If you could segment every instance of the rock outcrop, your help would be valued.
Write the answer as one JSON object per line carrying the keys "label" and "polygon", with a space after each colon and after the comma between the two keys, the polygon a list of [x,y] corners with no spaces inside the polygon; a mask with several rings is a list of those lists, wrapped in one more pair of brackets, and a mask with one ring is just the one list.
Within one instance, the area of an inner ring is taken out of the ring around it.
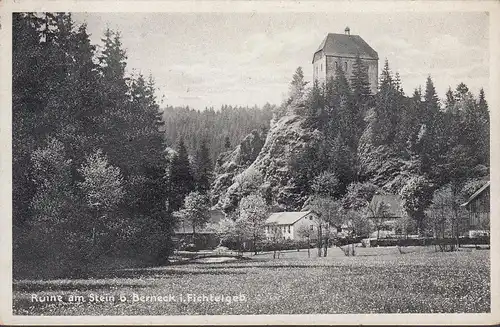
{"label": "rock outcrop", "polygon": [[[253,162],[246,168],[239,171],[237,164],[233,163],[241,154],[242,146],[231,153],[220,157],[218,175],[213,185],[214,194],[220,191],[216,206],[226,211],[231,211],[242,196],[249,192],[251,188],[259,188],[269,202],[283,210],[299,210],[306,199],[295,186],[293,174],[290,170],[290,162],[309,145],[313,144],[321,139],[321,134],[318,130],[307,127],[306,118],[296,115],[287,115],[272,124],[264,144]],[[230,179],[232,182],[224,193],[222,185],[227,185]]]}
{"label": "rock outcrop", "polygon": [[233,178],[243,171],[251,165],[257,157],[264,145],[265,137],[266,136],[255,130],[248,135],[242,141],[234,150],[225,152],[219,155],[214,170],[215,179],[212,184],[212,196],[211,200],[213,204],[217,204],[220,198],[233,183]]}
{"label": "rock outcrop", "polygon": [[413,169],[410,157],[406,158],[404,153],[399,153],[390,145],[385,144],[381,145],[375,145],[372,141],[372,135],[373,131],[369,113],[367,119],[369,122],[367,127],[364,131],[359,141],[357,154],[358,160],[358,174],[360,179],[368,181],[380,187],[385,191],[391,194],[398,194],[402,188],[413,174],[412,171]]}

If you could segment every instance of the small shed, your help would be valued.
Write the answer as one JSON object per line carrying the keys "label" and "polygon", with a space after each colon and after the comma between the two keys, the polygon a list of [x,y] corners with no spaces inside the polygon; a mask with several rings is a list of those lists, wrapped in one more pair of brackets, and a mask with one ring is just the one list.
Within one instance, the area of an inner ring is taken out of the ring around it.
{"label": "small shed", "polygon": [[472,237],[478,235],[484,236],[485,235],[489,235],[490,207],[490,181],[488,181],[472,195],[469,198],[465,203],[461,204],[461,207],[465,208],[467,212],[468,216],[468,224],[469,236]]}
{"label": "small shed", "polygon": [[181,219],[178,224],[174,231],[175,237],[174,241],[182,243],[195,243],[198,248],[206,249],[215,247],[219,244],[219,240],[213,231],[207,228],[207,224],[215,224],[219,222],[225,215],[221,210],[217,210],[213,209],[215,210],[210,210],[210,217],[208,223],[204,226],[195,230],[196,238],[197,239],[193,240],[193,229],[192,225],[185,221]]}

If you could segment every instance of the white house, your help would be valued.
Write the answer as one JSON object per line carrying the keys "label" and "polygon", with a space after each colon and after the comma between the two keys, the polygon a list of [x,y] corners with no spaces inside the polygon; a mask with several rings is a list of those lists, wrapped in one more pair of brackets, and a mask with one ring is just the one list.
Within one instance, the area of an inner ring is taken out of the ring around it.
{"label": "white house", "polygon": [[311,235],[316,235],[318,228],[318,215],[311,211],[304,211],[302,212],[279,212],[271,214],[265,223],[265,233],[267,238],[270,239],[277,236],[285,239],[296,240],[300,240],[302,239],[298,232],[301,228],[307,228],[311,231]]}

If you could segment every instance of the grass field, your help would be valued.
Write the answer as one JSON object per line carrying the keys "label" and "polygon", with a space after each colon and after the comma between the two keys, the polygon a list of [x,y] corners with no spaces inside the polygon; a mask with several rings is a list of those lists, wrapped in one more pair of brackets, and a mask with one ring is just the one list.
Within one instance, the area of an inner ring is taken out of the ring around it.
{"label": "grass field", "polygon": [[[305,250],[288,252],[273,261],[271,253],[253,256],[253,260],[221,263],[191,264],[156,268],[123,270],[103,274],[93,279],[53,280],[40,281],[26,280],[13,281],[13,314],[18,315],[134,315],[263,314],[354,313],[427,313],[490,312],[490,250],[476,250],[444,253],[434,252],[429,248],[406,249],[407,254],[400,254],[396,248],[388,249],[360,249],[355,257],[345,257],[339,249],[332,249],[326,258],[313,257],[316,253],[313,249],[309,259]],[[125,296],[126,302],[120,301],[120,295]],[[225,296],[216,302],[216,296]],[[45,298],[52,301],[40,302]],[[97,296],[102,296],[99,302]]]}

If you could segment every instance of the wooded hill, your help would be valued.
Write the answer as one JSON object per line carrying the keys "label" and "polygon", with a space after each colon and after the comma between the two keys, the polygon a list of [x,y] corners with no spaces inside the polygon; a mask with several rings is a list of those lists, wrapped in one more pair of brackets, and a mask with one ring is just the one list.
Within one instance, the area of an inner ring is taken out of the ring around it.
{"label": "wooded hill", "polygon": [[[454,202],[477,189],[481,179],[487,179],[489,172],[489,113],[483,90],[476,98],[462,83],[446,94],[446,101],[440,104],[430,76],[423,92],[416,90],[411,97],[404,94],[398,76],[391,73],[387,61],[381,75],[380,90],[376,95],[369,94],[366,74],[358,61],[353,79],[348,82],[340,69],[336,79],[322,85],[307,86],[300,68],[292,78],[289,99],[277,108],[267,104],[263,109],[222,106],[220,111],[168,107],[162,113],[155,97],[154,79],[139,75],[129,76],[126,72],[126,55],[117,32],[106,30],[100,47],[91,44],[85,25],[75,26],[69,13],[15,13],[13,17],[13,128],[12,143],[13,165],[13,242],[14,274],[63,276],[90,273],[95,267],[111,265],[116,258],[127,259],[127,264],[164,264],[173,250],[172,235],[179,216],[192,218],[194,224],[204,224],[210,205],[216,205],[232,216],[238,214],[242,220],[257,219],[250,212],[260,212],[259,222],[272,210],[299,210],[316,198],[325,197],[341,203],[343,208],[358,210],[357,217],[362,217],[361,209],[374,192],[400,193],[405,200],[405,207],[421,232],[426,229],[426,211],[435,192],[450,193]],[[253,229],[252,238],[258,240],[261,231]],[[246,199],[243,212],[239,201]]]}
{"label": "wooded hill", "polygon": [[[417,88],[410,97],[403,92],[399,75],[392,73],[386,60],[381,75],[378,94],[370,94],[365,70],[358,57],[352,78],[349,82],[339,67],[336,73],[337,77],[322,85],[315,83],[308,88],[301,69],[297,69],[290,85],[290,98],[276,110],[267,138],[255,160],[232,171],[229,179],[226,167],[236,166],[223,161],[215,168],[220,172],[213,183],[217,190],[226,189],[219,194],[213,194],[213,203],[229,213],[237,211],[239,199],[258,191],[275,210],[300,210],[309,207],[312,202],[338,202],[339,211],[330,223],[340,226],[348,220],[361,220],[365,217],[367,204],[375,193],[401,194],[410,221],[406,223],[407,232],[427,233],[433,224],[426,212],[432,205],[434,196],[448,194],[448,202],[454,209],[489,179],[489,113],[483,90],[475,97],[462,82],[453,90],[447,90],[445,103],[439,102],[431,76],[427,78],[424,92]],[[225,156],[231,160],[236,156]]]}
{"label": "wooded hill", "polygon": [[188,107],[175,107],[169,106],[163,109],[163,116],[166,144],[174,149],[177,142],[182,137],[190,155],[194,155],[201,145],[203,141],[207,143],[211,160],[213,164],[221,153],[232,149],[241,142],[243,138],[255,130],[266,132],[269,127],[269,123],[272,117],[272,113],[275,107],[274,105],[266,104],[262,108],[256,107],[244,107],[223,105],[218,111],[211,107],[202,111],[193,109]]}

